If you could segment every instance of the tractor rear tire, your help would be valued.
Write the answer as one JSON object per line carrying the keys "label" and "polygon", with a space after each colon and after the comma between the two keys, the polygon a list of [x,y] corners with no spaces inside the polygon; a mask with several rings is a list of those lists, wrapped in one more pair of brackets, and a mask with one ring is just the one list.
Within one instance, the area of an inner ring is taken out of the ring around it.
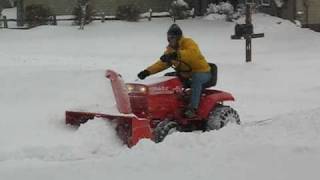
{"label": "tractor rear tire", "polygon": [[229,122],[234,123],[240,124],[240,118],[237,112],[232,108],[228,106],[220,105],[219,105],[215,107],[213,111],[211,111],[208,117],[206,128],[207,131],[220,129],[228,124]]}
{"label": "tractor rear tire", "polygon": [[172,131],[173,131],[177,130],[178,124],[176,122],[172,121],[163,121],[159,123],[154,130],[154,141],[157,143],[162,142],[166,136],[172,133]]}

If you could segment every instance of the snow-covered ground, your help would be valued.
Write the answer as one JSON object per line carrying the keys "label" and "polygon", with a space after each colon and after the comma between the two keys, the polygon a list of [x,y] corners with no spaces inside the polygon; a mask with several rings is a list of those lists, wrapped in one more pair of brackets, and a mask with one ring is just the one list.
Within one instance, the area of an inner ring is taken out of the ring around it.
{"label": "snow-covered ground", "polygon": [[234,24],[217,18],[193,19],[178,21],[186,36],[190,36],[197,41],[203,53],[210,62],[215,62],[219,67],[219,81],[216,88],[232,92],[237,100],[230,105],[239,111],[243,125],[231,125],[219,131],[200,133],[175,133],[168,137],[163,143],[155,144],[149,140],[142,141],[130,150],[119,141],[112,126],[104,121],[91,121],[77,130],[64,125],[64,110],[80,110],[104,112],[115,112],[113,95],[108,81],[104,76],[105,69],[112,69],[122,74],[126,81],[135,81],[137,73],[152,63],[160,56],[166,45],[166,32],[171,23],[170,19],[155,19],[150,22],[129,23],[120,21],[96,22],[88,26],[82,31],[66,22],[56,26],[43,26],[24,31],[0,29],[0,166],[0,179],[21,180],[47,179],[51,180],[120,179],[181,179],[260,180],[315,180],[320,178],[318,168],[320,164],[320,77],[320,34],[309,30],[299,28],[287,21],[258,13],[254,18],[255,32],[265,32],[266,38],[253,40],[253,63],[245,63],[245,49],[243,40],[235,41],[229,39],[234,29]]}

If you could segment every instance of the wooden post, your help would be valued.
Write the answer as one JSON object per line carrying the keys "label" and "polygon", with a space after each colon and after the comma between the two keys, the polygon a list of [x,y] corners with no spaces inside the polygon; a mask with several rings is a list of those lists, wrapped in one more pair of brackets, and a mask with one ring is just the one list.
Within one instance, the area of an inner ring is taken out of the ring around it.
{"label": "wooden post", "polygon": [[195,18],[196,17],[195,12],[195,8],[192,8],[191,13],[192,18]]}
{"label": "wooden post", "polygon": [[152,19],[152,9],[151,8],[149,9],[149,13],[148,20],[151,21]]}
{"label": "wooden post", "polygon": [[[246,62],[251,62],[252,60],[252,39],[250,35],[249,36],[245,36],[246,42]],[[246,6],[246,24],[248,25],[252,25],[251,7],[251,6],[252,5],[248,4]]]}
{"label": "wooden post", "polygon": [[306,25],[304,26],[308,28],[309,26],[309,1],[308,0],[304,0],[303,3],[303,5],[305,9],[305,23]]}
{"label": "wooden post", "polygon": [[252,45],[252,41],[250,37],[248,38],[246,38],[246,62],[251,62],[252,60],[252,48],[251,50]]}
{"label": "wooden post", "polygon": [[0,4],[0,28],[2,28],[2,17],[3,19],[2,14],[2,8]]}
{"label": "wooden post", "polygon": [[101,17],[101,22],[104,23],[105,21],[105,14],[106,13],[102,12]]}
{"label": "wooden post", "polygon": [[176,10],[177,6],[177,2],[178,4],[177,0],[175,0],[172,2],[172,6],[170,7],[172,7],[170,11],[169,9],[169,13],[171,10],[172,14],[172,19],[174,23],[176,22],[177,8]]}
{"label": "wooden post", "polygon": [[0,8],[0,28],[2,28],[2,27],[3,22],[2,24],[3,18],[1,14],[1,6]]}
{"label": "wooden post", "polygon": [[5,16],[3,16],[4,26],[4,28],[8,28],[8,24],[7,17]]}
{"label": "wooden post", "polygon": [[24,26],[24,0],[17,0],[17,26]]}
{"label": "wooden post", "polygon": [[176,22],[176,18],[173,14],[172,19],[174,23]]}
{"label": "wooden post", "polygon": [[86,4],[82,4],[80,5],[81,9],[81,16],[80,25],[80,29],[83,30],[86,22],[86,14],[87,4],[89,3],[84,3]]}
{"label": "wooden post", "polygon": [[52,17],[53,21],[53,25],[57,25],[57,22],[56,15],[53,15]]}

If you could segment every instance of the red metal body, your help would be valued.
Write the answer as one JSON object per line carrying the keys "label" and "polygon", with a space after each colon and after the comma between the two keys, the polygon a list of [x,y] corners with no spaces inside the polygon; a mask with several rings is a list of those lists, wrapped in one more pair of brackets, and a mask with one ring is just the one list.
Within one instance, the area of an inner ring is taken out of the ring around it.
{"label": "red metal body", "polygon": [[95,113],[66,111],[66,123],[69,124],[78,126],[88,120],[97,117],[117,122],[117,131],[121,139],[130,147],[136,144],[142,138],[152,138],[152,129],[160,122],[166,120],[173,120],[177,122],[182,126],[196,126],[205,122],[210,112],[214,109],[216,105],[225,101],[232,101],[234,100],[233,96],[229,93],[217,90],[209,89],[205,89],[203,92],[200,103],[197,117],[192,119],[188,119],[183,116],[183,110],[187,107],[190,92],[184,88],[179,78],[167,76],[154,78],[150,78],[146,80],[125,84],[120,75],[113,71],[107,70],[106,77],[110,79],[119,112],[124,115],[114,115]]}

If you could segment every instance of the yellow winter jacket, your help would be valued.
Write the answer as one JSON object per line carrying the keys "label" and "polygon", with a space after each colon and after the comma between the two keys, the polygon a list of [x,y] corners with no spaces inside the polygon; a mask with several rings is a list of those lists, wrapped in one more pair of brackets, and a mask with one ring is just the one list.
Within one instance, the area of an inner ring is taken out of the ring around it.
{"label": "yellow winter jacket", "polygon": [[[177,51],[177,60],[173,60],[172,63],[176,71],[180,72],[185,77],[189,76],[190,78],[191,73],[196,72],[208,72],[210,71],[210,67],[206,60],[200,51],[200,50],[197,44],[190,38],[187,38],[183,37],[179,40],[178,44],[179,44]],[[157,62],[150,66],[145,70],[147,70],[152,74],[154,74],[164,70],[170,67],[170,64],[163,62],[159,59]],[[165,54],[171,53],[175,51],[175,50],[169,47],[167,47]],[[178,61],[182,61],[182,63],[180,62]]]}

